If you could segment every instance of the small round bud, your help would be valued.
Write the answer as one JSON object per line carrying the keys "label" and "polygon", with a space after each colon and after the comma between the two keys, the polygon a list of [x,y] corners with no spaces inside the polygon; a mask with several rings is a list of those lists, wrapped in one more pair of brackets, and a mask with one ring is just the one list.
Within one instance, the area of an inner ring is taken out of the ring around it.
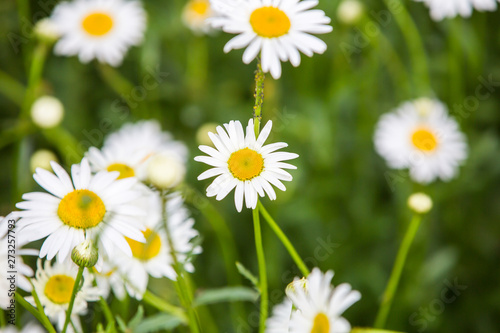
{"label": "small round bud", "polygon": [[52,151],[44,149],[40,149],[35,152],[31,157],[30,162],[30,168],[33,173],[35,172],[37,168],[42,168],[48,170],[52,170],[51,167],[50,162],[53,161],[58,162],[58,158],[57,157]]}
{"label": "small round bud", "polygon": [[148,179],[155,187],[162,189],[168,189],[176,186],[183,180],[186,172],[185,166],[179,158],[170,154],[160,153],[150,158],[147,168]]}
{"label": "small round bud", "polygon": [[360,1],[356,0],[345,0],[340,3],[337,9],[337,16],[339,20],[344,24],[349,25],[353,25],[359,22],[363,14],[363,5]]}
{"label": "small round bud", "polygon": [[93,267],[97,263],[98,257],[98,252],[92,241],[86,240],[75,247],[72,251],[71,257],[74,263],[81,267]]}
{"label": "small round bud", "polygon": [[201,145],[214,146],[212,141],[209,137],[208,134],[209,132],[216,133],[216,127],[219,125],[215,123],[207,123],[203,125],[197,130],[196,137],[197,142]]}
{"label": "small round bud", "polygon": [[64,114],[64,108],[61,102],[57,98],[50,96],[42,96],[36,100],[33,104],[31,108],[31,116],[34,123],[38,126],[42,128],[51,128],[59,125],[63,118]]}
{"label": "small round bud", "polygon": [[37,37],[42,41],[48,43],[53,43],[59,39],[61,35],[54,22],[48,18],[45,18],[40,20],[36,23],[34,27],[34,31]]}
{"label": "small round bud", "polygon": [[415,212],[420,214],[424,214],[430,211],[433,205],[432,199],[426,194],[424,193],[414,193],[408,198],[408,202],[407,203],[409,208]]}
{"label": "small round bud", "polygon": [[308,280],[304,277],[299,280],[300,279],[296,279],[292,282],[288,284],[285,291],[287,295],[296,291],[296,289],[303,289],[307,294],[308,286]]}

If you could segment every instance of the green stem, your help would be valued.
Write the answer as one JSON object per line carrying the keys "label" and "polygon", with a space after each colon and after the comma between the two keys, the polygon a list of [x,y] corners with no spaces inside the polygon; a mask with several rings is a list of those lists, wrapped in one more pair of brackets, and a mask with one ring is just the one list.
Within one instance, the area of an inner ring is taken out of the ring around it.
{"label": "green stem", "polygon": [[25,87],[19,82],[3,71],[0,70],[0,91],[5,96],[15,103],[19,106],[22,106],[25,94],[26,94]]}
{"label": "green stem", "polygon": [[5,313],[3,309],[1,311],[0,309],[1,314],[0,312],[0,327],[2,327],[6,326],[6,322]]}
{"label": "green stem", "polygon": [[35,303],[40,314],[45,323],[51,326],[52,326],[51,322],[45,314],[44,309],[39,298],[34,285],[31,280],[31,279],[29,280],[32,287],[32,295],[35,301]]}
{"label": "green stem", "polygon": [[26,93],[21,111],[21,119],[25,119],[29,117],[30,109],[35,99],[36,95],[36,91],[40,82],[42,75],[43,69],[48,52],[49,48],[49,44],[42,42],[38,43],[33,52],[33,57],[31,62],[27,88]]}
{"label": "green stem", "polygon": [[11,127],[3,129],[0,133],[0,149],[14,142],[15,142],[36,131],[36,127],[30,122],[26,120],[20,120]]}
{"label": "green stem", "polygon": [[70,321],[71,315],[76,297],[76,295],[78,291],[80,286],[80,282],[82,278],[84,270],[85,267],[81,266],[78,271],[74,284],[70,301],[67,312],[66,313],[66,317],[62,332],[62,333],[66,333],[67,328]]}
{"label": "green stem", "polygon": [[42,133],[47,140],[57,148],[61,155],[65,160],[64,162],[70,165],[75,164],[80,162],[83,156],[83,153],[80,147],[78,140],[68,131],[64,128],[60,126],[52,128],[43,130]]}
{"label": "green stem", "polygon": [[391,275],[383,295],[381,306],[377,314],[374,327],[377,328],[384,328],[391,306],[406,260],[410,247],[414,239],[419,227],[422,218],[421,215],[414,215],[398,251],[395,263],[392,270]]}
{"label": "green stem", "polygon": [[271,228],[275,233],[285,247],[296,264],[301,271],[305,278],[308,276],[310,272],[304,262],[301,258],[288,238],[283,232],[279,226],[274,220],[268,212],[260,201],[258,203],[258,208],[264,218],[268,223]]}
{"label": "green stem", "polygon": [[112,332],[116,332],[115,321],[113,314],[106,301],[103,297],[100,297],[99,302],[99,303],[108,323],[108,325],[107,327],[111,326],[112,328]]}
{"label": "green stem", "polygon": [[429,94],[431,88],[430,85],[429,70],[424,45],[422,39],[415,23],[401,0],[384,0],[384,2],[389,9],[394,9],[391,11],[406,41],[409,52],[412,58],[413,72],[413,77],[415,81],[417,94],[420,95],[424,95]]}
{"label": "green stem", "polygon": [[268,301],[267,278],[266,265],[263,246],[262,238],[260,221],[259,216],[259,209],[257,208],[253,210],[253,217],[256,249],[259,269],[259,287],[261,295],[260,310],[260,318],[259,333],[263,333],[265,330],[265,323],[267,318],[268,310]]}
{"label": "green stem", "polygon": [[143,296],[143,300],[147,303],[153,306],[159,310],[166,313],[171,314],[181,319],[185,323],[189,322],[185,312],[183,309],[170,304],[164,300],[153,294],[147,290]]}
{"label": "green stem", "polygon": [[17,292],[16,291],[15,296],[16,302],[18,303],[24,308],[28,311],[47,329],[49,333],[56,333],[56,331],[48,319],[43,311],[43,306],[41,311],[38,310],[29,303]]}
{"label": "green stem", "polygon": [[262,117],[262,109],[264,94],[264,83],[265,75],[262,69],[261,65],[261,61],[259,58],[257,65],[257,69],[255,73],[255,95],[254,93],[255,100],[255,104],[253,110],[253,114],[255,133],[256,137],[258,136],[260,129],[260,124]]}

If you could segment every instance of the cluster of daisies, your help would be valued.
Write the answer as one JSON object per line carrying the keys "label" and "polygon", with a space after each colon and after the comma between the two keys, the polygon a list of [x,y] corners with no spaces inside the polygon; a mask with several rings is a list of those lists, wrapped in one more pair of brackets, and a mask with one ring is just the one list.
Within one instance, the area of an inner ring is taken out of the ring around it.
{"label": "cluster of daisies", "polygon": [[[33,178],[46,191],[23,194],[23,201],[16,205],[21,211],[14,212],[2,220],[1,259],[6,260],[4,241],[8,221],[15,221],[16,243],[18,247],[16,267],[18,272],[17,281],[19,287],[29,292],[32,287],[26,278],[34,275],[31,281],[49,319],[62,329],[79,267],[73,261],[75,247],[82,250],[75,255],[87,259],[85,249],[90,246],[97,249],[98,258],[91,268],[84,271],[84,283],[76,295],[71,321],[73,328],[81,332],[79,316],[86,313],[87,303],[108,297],[111,291],[120,300],[127,295],[141,300],[147,289],[149,277],[176,279],[175,261],[181,264],[186,272],[194,272],[194,267],[190,260],[202,250],[197,243],[198,232],[193,228],[194,224],[180,194],[173,188],[183,180],[188,149],[182,143],[173,140],[170,134],[162,131],[157,121],[142,121],[135,124],[127,124],[118,131],[107,136],[101,149],[90,148],[81,162],[72,166],[70,174],[57,163],[51,161],[52,172],[38,167]],[[39,255],[36,272],[23,264],[21,256],[28,254]],[[42,240],[39,250],[18,249],[29,243]],[[2,299],[2,308],[9,304],[10,299]],[[33,296],[25,299],[35,305]],[[0,282],[5,283],[6,279],[2,275]],[[158,175],[168,174],[166,178]]]}

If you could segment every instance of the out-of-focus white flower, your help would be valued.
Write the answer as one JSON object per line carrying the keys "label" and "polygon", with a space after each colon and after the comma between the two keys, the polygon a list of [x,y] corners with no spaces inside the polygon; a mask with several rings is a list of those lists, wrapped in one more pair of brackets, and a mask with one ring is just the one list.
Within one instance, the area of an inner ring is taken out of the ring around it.
{"label": "out-of-focus white flower", "polygon": [[156,187],[160,189],[168,189],[177,186],[184,178],[186,172],[185,165],[177,156],[166,153],[159,153],[152,157],[148,164],[147,168],[148,180]]}
{"label": "out-of-focus white flower", "polygon": [[211,31],[211,27],[207,20],[209,18],[213,16],[214,12],[211,7],[209,0],[189,0],[184,7],[182,14],[182,19],[185,25],[191,29],[195,34],[206,34]]}
{"label": "out-of-focus white flower", "polygon": [[215,133],[217,128],[218,124],[214,123],[206,123],[199,127],[196,133],[196,140],[198,144],[202,145],[211,146],[213,147],[214,145],[211,139],[210,138],[208,133],[211,132]]}
{"label": "out-of-focus white flower", "polygon": [[31,116],[34,123],[38,126],[42,128],[51,128],[56,126],[60,124],[64,116],[64,109],[63,105],[60,100],[52,96],[42,96],[36,100],[33,104],[31,108]]}
{"label": "out-of-focus white flower", "polygon": [[359,22],[363,14],[364,9],[363,5],[360,1],[356,0],[343,0],[339,5],[337,9],[337,16],[339,21],[347,25],[353,25]]}
{"label": "out-of-focus white flower", "polygon": [[37,168],[42,168],[50,171],[51,167],[50,163],[51,161],[58,162],[58,158],[57,157],[52,151],[44,149],[39,149],[41,150],[38,150],[31,156],[30,161],[30,168],[33,173],[35,172]]}
{"label": "out-of-focus white flower", "polygon": [[50,43],[56,42],[59,37],[60,37],[60,33],[57,28],[57,27],[53,21],[49,18],[45,18],[40,20],[36,23],[34,27],[34,31],[38,38],[43,41]]}
{"label": "out-of-focus white flower", "polygon": [[452,18],[458,15],[465,17],[470,17],[472,13],[473,9],[481,11],[495,11],[497,8],[497,0],[414,0],[417,1],[424,2],[426,6],[430,8],[430,15],[434,20],[439,21],[445,18]]}

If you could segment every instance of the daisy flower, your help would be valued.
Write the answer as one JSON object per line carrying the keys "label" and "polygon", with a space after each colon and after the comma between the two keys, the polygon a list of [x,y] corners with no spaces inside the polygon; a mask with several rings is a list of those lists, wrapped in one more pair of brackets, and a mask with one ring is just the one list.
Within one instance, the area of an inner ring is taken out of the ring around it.
{"label": "daisy flower", "polygon": [[64,2],[57,5],[54,9],[51,19],[61,36],[54,49],[55,54],[69,56],[77,55],[82,63],[87,63],[95,58],[102,63],[107,63],[115,67],[120,65],[128,48],[134,45],[139,45],[142,41],[146,26],[146,14],[139,1],[115,0],[77,0],[70,2]]}
{"label": "daisy flower", "polygon": [[446,106],[437,100],[433,100],[425,98],[404,103],[394,111],[386,114],[381,117],[377,125],[374,136],[375,149],[386,161],[391,168],[400,169],[409,168],[410,176],[414,181],[424,184],[430,183],[437,178],[447,181],[454,177],[458,170],[459,165],[463,163],[467,156],[467,148],[466,139],[455,120],[448,115]]}
{"label": "daisy flower", "polygon": [[211,28],[210,24],[206,20],[214,15],[214,13],[211,7],[209,0],[190,0],[185,4],[182,14],[182,20],[185,25],[191,29],[194,33],[199,34],[206,34],[210,32]]}
{"label": "daisy flower", "polygon": [[[32,280],[35,289],[42,305],[45,313],[50,320],[57,325],[59,331],[63,329],[66,313],[68,308],[77,274],[79,267],[71,262],[61,263],[56,263],[52,266],[49,260],[46,260],[42,267],[42,260],[38,259],[37,265],[36,278]],[[71,320],[76,327],[81,327],[79,319],[79,315],[86,314],[88,301],[97,301],[102,295],[98,288],[92,286],[93,276],[84,270],[82,286],[76,295],[74,305],[72,312]],[[31,296],[25,299],[36,307],[35,299]]]}
{"label": "daisy flower", "polygon": [[105,139],[104,144],[101,150],[92,146],[86,154],[93,171],[99,171],[103,170],[120,172],[119,179],[131,177],[136,177],[143,182],[148,178],[148,166],[154,156],[159,154],[164,155],[184,165],[187,157],[187,149],[185,145],[178,141],[174,141],[170,133],[162,131],[160,124],[156,121],[142,121],[134,124],[130,123],[126,124],[119,130],[111,134]]}
{"label": "daisy flower", "polygon": [[11,288],[11,281],[7,279],[12,275],[11,271],[15,271],[15,286],[27,291],[31,291],[32,287],[27,277],[33,276],[33,270],[23,262],[22,255],[38,255],[39,251],[34,249],[22,249],[27,242],[19,237],[16,226],[12,232],[8,233],[10,225],[15,225],[18,219],[19,219],[14,212],[4,217],[0,217],[0,267],[5,267],[0,272],[0,290],[4,291],[0,296],[0,309],[6,309],[10,305],[14,295],[8,292]]}
{"label": "daisy flower", "polygon": [[417,1],[424,2],[426,6],[430,8],[430,14],[432,18],[437,21],[443,20],[445,18],[452,18],[458,15],[465,17],[470,17],[473,9],[481,11],[495,11],[497,8],[497,0],[414,0]]}
{"label": "daisy flower", "polygon": [[[150,276],[157,278],[166,277],[172,280],[176,280],[176,273],[173,267],[174,261],[171,254],[171,250],[162,217],[162,199],[157,192],[150,191],[147,204],[148,215],[145,220],[146,229],[143,233],[146,239],[145,244],[126,238],[132,250],[133,256],[130,258],[123,255],[119,255],[112,259],[122,276],[122,280],[130,296],[141,300],[146,290]],[[198,236],[198,232],[193,228],[194,220],[189,217],[187,209],[183,205],[183,201],[179,194],[174,193],[169,196],[166,205],[168,232],[173,243],[178,261],[183,264],[187,272],[194,272],[194,267],[190,261],[192,255],[201,253],[201,247],[193,244],[192,239]]]}
{"label": "daisy flower", "polygon": [[44,333],[47,331],[46,330],[37,324],[32,322],[30,322],[25,326],[19,330],[18,330],[16,326],[12,325],[6,325],[8,326],[1,328],[3,329],[2,333]]}
{"label": "daisy flower", "polygon": [[20,202],[16,206],[25,211],[19,212],[21,219],[18,223],[22,236],[28,241],[34,241],[46,237],[40,250],[40,258],[46,257],[50,260],[57,254],[58,261],[62,263],[68,256],[74,247],[82,243],[86,238],[95,242],[99,249],[112,256],[117,248],[131,256],[132,254],[130,247],[123,237],[123,235],[138,241],[145,241],[138,219],[144,212],[130,204],[141,194],[130,189],[137,181],[133,178],[117,180],[118,172],[108,172],[102,171],[92,176],[88,162],[85,157],[80,164],[71,166],[71,178],[61,166],[54,162],[50,163],[55,174],[39,167],[34,175],[35,181],[42,187],[50,193],[34,192],[24,194],[22,198],[27,201]]}
{"label": "daisy flower", "polygon": [[204,172],[198,176],[198,181],[216,176],[217,177],[207,189],[207,197],[215,196],[217,200],[222,200],[235,187],[235,203],[237,210],[241,212],[244,198],[247,208],[255,209],[259,194],[262,198],[266,193],[271,200],[276,200],[276,194],[271,184],[283,191],[287,190],[281,181],[292,181],[292,176],[282,169],[296,169],[296,167],[282,161],[298,158],[298,154],[285,152],[276,152],[276,150],[289,146],[282,142],[264,145],[271,131],[272,121],[268,121],[259,136],[255,138],[254,121],[250,118],[245,135],[242,125],[239,121],[232,121],[228,124],[224,124],[225,130],[221,126],[217,126],[217,134],[209,133],[210,138],[217,149],[200,144],[199,149],[210,156],[195,156],[195,161],[202,162],[215,167]]}
{"label": "daisy flower", "polygon": [[238,34],[225,45],[224,49],[226,53],[233,49],[240,49],[248,46],[243,54],[243,62],[248,65],[260,52],[263,72],[269,72],[277,80],[281,75],[281,62],[290,61],[293,66],[297,67],[300,63],[300,56],[299,51],[310,57],[315,53],[322,54],[327,48],[326,44],[318,38],[311,35],[332,32],[332,27],[328,25],[331,21],[321,9],[310,10],[318,4],[318,0],[283,0],[279,1],[263,0],[211,0],[212,6],[221,15],[210,20],[213,27],[220,28],[227,33]]}
{"label": "daisy flower", "polygon": [[361,294],[357,291],[352,290],[351,285],[344,283],[334,288],[330,283],[334,274],[332,270],[323,274],[318,268],[315,267],[305,282],[296,278],[294,282],[295,286],[291,288],[287,288],[287,296],[291,302],[286,300],[275,308],[272,316],[266,322],[271,325],[266,329],[266,333],[283,332],[299,333],[308,332],[335,333],[348,333],[351,329],[349,322],[341,316],[344,311],[361,298]]}

